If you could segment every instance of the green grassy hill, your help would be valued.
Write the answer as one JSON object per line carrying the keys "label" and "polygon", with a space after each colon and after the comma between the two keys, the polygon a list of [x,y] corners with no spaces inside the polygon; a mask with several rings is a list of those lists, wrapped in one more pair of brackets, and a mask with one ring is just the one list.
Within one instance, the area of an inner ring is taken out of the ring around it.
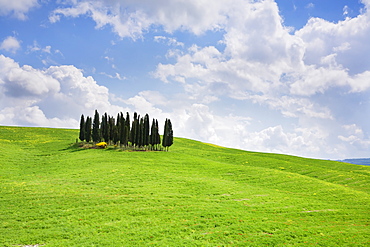
{"label": "green grassy hill", "polygon": [[370,177],[370,167],[348,164],[340,162],[309,159],[284,155],[250,152],[226,148],[176,137],[169,152],[130,152],[111,149],[80,149],[72,145],[79,134],[77,130],[9,127],[0,127],[0,246],[42,245],[47,246],[310,246],[370,246],[370,240]]}

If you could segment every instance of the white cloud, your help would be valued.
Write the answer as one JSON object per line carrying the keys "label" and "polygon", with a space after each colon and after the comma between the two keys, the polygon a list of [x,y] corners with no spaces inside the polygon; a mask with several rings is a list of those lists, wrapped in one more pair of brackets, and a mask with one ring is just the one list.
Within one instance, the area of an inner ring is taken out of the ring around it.
{"label": "white cloud", "polygon": [[350,10],[348,6],[346,4],[343,8],[343,16],[347,16],[349,14],[349,10]]}
{"label": "white cloud", "polygon": [[308,22],[305,27],[295,33],[295,36],[300,37],[305,44],[306,50],[304,60],[305,64],[319,64],[322,58],[336,53],[335,61],[345,69],[347,69],[350,75],[364,72],[370,68],[370,61],[359,58],[364,57],[368,57],[370,53],[368,46],[370,42],[370,16],[368,10],[362,14],[354,18],[347,18],[344,20],[337,23],[332,23],[319,18],[311,18]]}
{"label": "white cloud", "polygon": [[314,8],[316,6],[311,2],[309,3],[305,6],[305,8],[310,9]]}
{"label": "white cloud", "polygon": [[11,14],[15,17],[19,19],[23,20],[27,19],[26,14],[31,8],[39,6],[38,5],[38,0],[0,0],[0,15],[7,15]]}
{"label": "white cloud", "polygon": [[84,0],[86,1],[72,2],[70,7],[57,9],[50,15],[49,19],[52,23],[60,20],[61,16],[76,17],[83,15],[89,15],[96,23],[96,28],[101,28],[107,25],[111,26],[114,32],[121,37],[130,37],[134,39],[141,38],[144,31],[148,30],[153,25],[161,25],[165,31],[170,33],[178,29],[187,30],[196,34],[200,34],[211,29],[218,29],[227,19],[223,13],[226,7],[222,0],[214,1],[210,4],[206,1],[201,1],[193,0],[187,1],[175,0],[153,1],[142,0],[136,1],[127,1],[109,0],[92,1]]}
{"label": "white cloud", "polygon": [[336,47],[333,47],[333,51],[336,52],[341,52],[346,51],[351,49],[351,44],[347,42],[345,42]]}
{"label": "white cloud", "polygon": [[244,137],[246,149],[256,151],[263,150],[266,152],[289,154],[299,154],[306,157],[314,157],[318,153],[325,153],[327,157],[334,153],[338,156],[340,155],[335,151],[336,145],[328,146],[325,139],[330,135],[316,126],[312,126],[308,128],[297,128],[290,132],[285,130],[282,125],[276,125],[278,126],[269,127],[260,131],[250,133]]}
{"label": "white cloud", "polygon": [[103,75],[104,75],[112,79],[124,80],[128,79],[126,77],[121,75],[117,72],[116,71],[115,75],[111,75],[104,72],[99,73]]}
{"label": "white cloud", "polygon": [[159,43],[161,42],[165,43],[170,46],[179,46],[184,47],[184,43],[177,41],[176,38],[160,36],[155,36],[154,39],[154,41]]}
{"label": "white cloud", "polygon": [[341,86],[345,86],[348,82],[349,77],[346,71],[342,69],[338,68],[329,68],[314,66],[307,66],[302,74],[295,74],[296,79],[290,86],[290,91],[292,94],[310,96],[319,93],[325,93],[330,87]]}
{"label": "white cloud", "polygon": [[92,114],[95,109],[104,112],[106,111],[115,113],[121,110],[121,107],[110,104],[109,99],[109,93],[107,87],[99,86],[92,77],[85,77],[81,71],[73,66],[52,66],[46,69],[42,70],[35,69],[28,65],[21,66],[10,58],[0,55],[0,103],[3,107],[0,111],[0,120],[1,124],[16,125],[41,126],[64,127],[78,128],[76,124],[79,118],[80,114]]}
{"label": "white cloud", "polygon": [[167,105],[168,103],[166,99],[160,92],[156,91],[143,91],[139,93],[139,95],[146,99],[146,100],[154,105]]}
{"label": "white cloud", "polygon": [[60,53],[60,54],[62,53],[58,50],[55,50],[53,53],[52,48],[50,45],[44,46],[46,47],[41,47],[36,40],[35,42],[34,40],[32,47],[31,45],[27,46],[27,50],[29,53],[34,52],[40,52],[49,54],[54,53]]}
{"label": "white cloud", "polygon": [[51,46],[46,46],[46,47],[42,49],[42,51],[50,54],[51,52]]}
{"label": "white cloud", "polygon": [[154,103],[153,102],[153,98],[147,98],[146,95],[148,93],[142,92],[141,93],[123,101],[126,104],[132,106],[133,110],[139,113],[143,114],[147,113],[152,116],[156,116],[156,118],[161,118],[162,114],[162,110],[156,107]]}
{"label": "white cloud", "polygon": [[322,119],[334,119],[333,115],[327,107],[323,107],[313,102],[306,98],[302,98],[289,96],[275,97],[266,95],[260,96],[262,95],[250,95],[245,97],[247,98],[245,99],[252,100],[253,103],[264,104],[268,106],[274,110],[278,110],[286,117],[300,118],[304,117]]}
{"label": "white cloud", "polygon": [[21,67],[11,59],[4,56],[0,54],[0,77],[1,85],[3,89],[7,95],[13,98],[21,98],[25,97],[30,98],[39,97],[37,96],[45,95],[59,91],[60,87],[59,83],[54,79],[44,74],[44,72],[34,69],[30,66],[26,65]]}
{"label": "white cloud", "polygon": [[358,149],[364,151],[368,151],[370,147],[370,142],[369,138],[367,141],[364,137],[364,134],[362,129],[355,124],[350,124],[352,125],[345,125],[341,127],[344,129],[344,135],[340,135],[339,134],[338,139],[350,145],[354,146]]}
{"label": "white cloud", "polygon": [[351,92],[365,92],[369,90],[370,88],[370,79],[369,81],[370,75],[370,71],[365,71],[364,73],[358,74],[351,78],[350,77],[349,83],[351,87]]}
{"label": "white cloud", "polygon": [[[159,64],[153,75],[165,82],[180,82],[188,93],[196,99],[204,98],[208,96],[229,97],[266,106],[272,111],[279,111],[285,117],[297,119],[298,125],[288,131],[282,126],[270,127],[253,133],[249,132],[244,135],[246,140],[253,140],[254,150],[277,151],[310,156],[316,153],[325,153],[329,156],[335,154],[340,155],[346,153],[350,156],[353,148],[347,145],[337,144],[337,134],[341,133],[340,122],[336,122],[339,115],[331,101],[335,97],[339,98],[341,93],[345,94],[358,93],[366,96],[370,88],[369,79],[370,63],[362,59],[367,56],[370,37],[369,15],[367,11],[357,17],[334,23],[312,17],[305,27],[292,34],[283,26],[274,1],[260,1],[252,4],[245,3],[230,11],[228,22],[224,24],[225,32],[223,42],[225,48],[222,52],[214,46],[202,47],[194,46],[184,52],[175,52],[171,58],[175,58],[177,62],[170,64]],[[360,139],[367,143],[369,136],[363,135]],[[247,149],[253,147],[251,142],[244,142]],[[216,131],[212,139],[217,139]],[[244,143],[240,139],[234,143]],[[333,96],[334,91],[339,95]],[[351,119],[355,122],[360,120]]]}
{"label": "white cloud", "polygon": [[0,45],[0,50],[3,50],[8,52],[15,53],[21,48],[20,43],[15,37],[10,36],[6,38],[5,38],[1,44]]}
{"label": "white cloud", "polygon": [[45,66],[47,66],[59,64],[60,63],[56,62],[54,57],[57,55],[59,56],[57,57],[63,57],[63,55],[61,51],[57,49],[53,49],[50,45],[48,45],[44,47],[40,46],[37,41],[34,41],[32,45],[28,45],[26,54],[30,54],[34,53],[38,55],[38,57]]}

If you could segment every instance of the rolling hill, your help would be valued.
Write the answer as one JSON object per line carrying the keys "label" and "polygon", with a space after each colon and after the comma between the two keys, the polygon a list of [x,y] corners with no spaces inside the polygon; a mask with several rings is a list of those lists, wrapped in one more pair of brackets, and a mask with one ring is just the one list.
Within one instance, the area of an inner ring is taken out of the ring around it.
{"label": "rolling hill", "polygon": [[113,148],[103,149],[82,149],[74,144],[78,134],[78,130],[40,128],[10,127],[0,126],[0,246],[42,245],[47,246],[310,246],[370,246],[370,223],[370,167],[332,161],[318,160],[284,155],[241,151],[176,137],[169,152],[128,152]]}

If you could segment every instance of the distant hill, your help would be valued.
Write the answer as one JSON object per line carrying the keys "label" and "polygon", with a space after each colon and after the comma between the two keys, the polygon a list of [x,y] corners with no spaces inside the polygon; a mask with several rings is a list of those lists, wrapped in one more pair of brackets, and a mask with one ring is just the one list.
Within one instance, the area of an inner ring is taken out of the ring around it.
{"label": "distant hill", "polygon": [[352,163],[350,164],[365,165],[370,166],[370,158],[362,158],[360,159],[348,159],[340,160],[341,162]]}

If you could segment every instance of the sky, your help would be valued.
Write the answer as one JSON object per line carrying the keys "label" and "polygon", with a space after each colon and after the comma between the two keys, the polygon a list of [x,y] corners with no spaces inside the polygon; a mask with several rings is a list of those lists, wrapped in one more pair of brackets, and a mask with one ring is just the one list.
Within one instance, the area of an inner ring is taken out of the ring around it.
{"label": "sky", "polygon": [[173,126],[174,136],[189,138],[218,145],[252,151],[280,153],[320,159],[336,159],[370,157],[370,0],[143,0],[0,0],[0,125],[78,128],[81,114],[93,116],[95,110],[115,116],[119,112],[146,114],[164,124],[165,118],[170,118]]}

